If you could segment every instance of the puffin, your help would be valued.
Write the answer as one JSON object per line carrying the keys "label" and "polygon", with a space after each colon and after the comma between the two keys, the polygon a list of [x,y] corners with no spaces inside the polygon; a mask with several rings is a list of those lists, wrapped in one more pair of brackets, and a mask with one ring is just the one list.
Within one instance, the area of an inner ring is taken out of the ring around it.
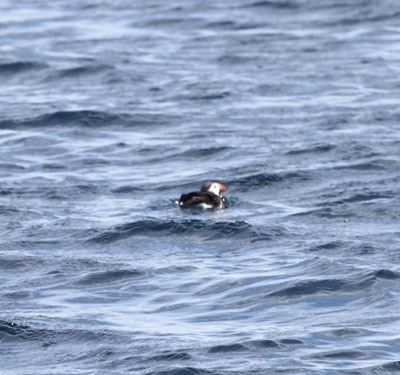
{"label": "puffin", "polygon": [[179,200],[179,204],[181,208],[199,208],[206,209],[219,208],[223,208],[225,204],[226,199],[220,195],[220,193],[226,191],[226,187],[222,184],[217,182],[205,182],[200,191],[190,193],[181,195]]}

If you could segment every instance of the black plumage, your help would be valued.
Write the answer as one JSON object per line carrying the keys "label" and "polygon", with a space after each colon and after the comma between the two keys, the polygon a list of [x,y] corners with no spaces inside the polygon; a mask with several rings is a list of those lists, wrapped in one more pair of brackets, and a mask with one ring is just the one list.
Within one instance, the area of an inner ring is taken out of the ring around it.
{"label": "black plumage", "polygon": [[197,205],[203,208],[207,208],[220,207],[222,206],[222,199],[217,195],[213,193],[209,192],[193,192],[182,195],[179,201],[180,206],[183,207],[191,206],[192,207]]}
{"label": "black plumage", "polygon": [[207,182],[202,187],[201,191],[195,192],[191,192],[187,194],[184,194],[180,197],[179,204],[181,208],[194,208],[196,207],[205,209],[214,208],[222,208],[224,205],[225,199],[219,195],[220,191],[225,191],[226,189],[223,185],[219,183],[215,183]]}

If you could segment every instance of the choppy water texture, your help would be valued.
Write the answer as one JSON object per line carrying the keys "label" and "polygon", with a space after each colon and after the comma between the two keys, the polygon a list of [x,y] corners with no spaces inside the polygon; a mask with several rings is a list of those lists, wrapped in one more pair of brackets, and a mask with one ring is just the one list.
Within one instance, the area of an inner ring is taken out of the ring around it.
{"label": "choppy water texture", "polygon": [[[400,245],[399,241],[400,121],[399,99],[400,5],[396,0],[357,0],[109,1],[2,1],[0,7],[0,143],[0,282],[0,363],[3,375],[113,374],[178,375],[251,374],[389,374],[400,370]],[[229,208],[210,212],[181,211],[175,202],[182,193],[197,190],[208,179],[226,184]]]}

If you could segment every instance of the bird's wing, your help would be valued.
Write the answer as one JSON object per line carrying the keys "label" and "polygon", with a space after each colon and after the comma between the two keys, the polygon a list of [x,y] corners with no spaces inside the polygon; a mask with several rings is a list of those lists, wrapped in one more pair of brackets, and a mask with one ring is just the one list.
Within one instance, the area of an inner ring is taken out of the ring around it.
{"label": "bird's wing", "polygon": [[214,206],[219,204],[219,199],[220,199],[217,195],[207,192],[191,192],[193,193],[183,194],[181,197],[179,201],[181,205],[195,205],[203,203]]}

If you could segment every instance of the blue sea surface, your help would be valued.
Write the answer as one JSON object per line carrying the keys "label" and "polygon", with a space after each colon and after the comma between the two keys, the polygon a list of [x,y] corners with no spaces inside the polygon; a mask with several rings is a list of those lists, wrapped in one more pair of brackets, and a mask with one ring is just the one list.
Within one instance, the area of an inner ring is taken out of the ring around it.
{"label": "blue sea surface", "polygon": [[[81,375],[136,374],[140,375],[385,374],[400,372],[400,105],[400,2],[393,0],[207,0],[4,1],[0,3],[0,307],[0,366],[2,375]],[[176,202],[182,194],[199,189],[206,180],[224,183],[229,206],[221,210],[181,210]]]}

